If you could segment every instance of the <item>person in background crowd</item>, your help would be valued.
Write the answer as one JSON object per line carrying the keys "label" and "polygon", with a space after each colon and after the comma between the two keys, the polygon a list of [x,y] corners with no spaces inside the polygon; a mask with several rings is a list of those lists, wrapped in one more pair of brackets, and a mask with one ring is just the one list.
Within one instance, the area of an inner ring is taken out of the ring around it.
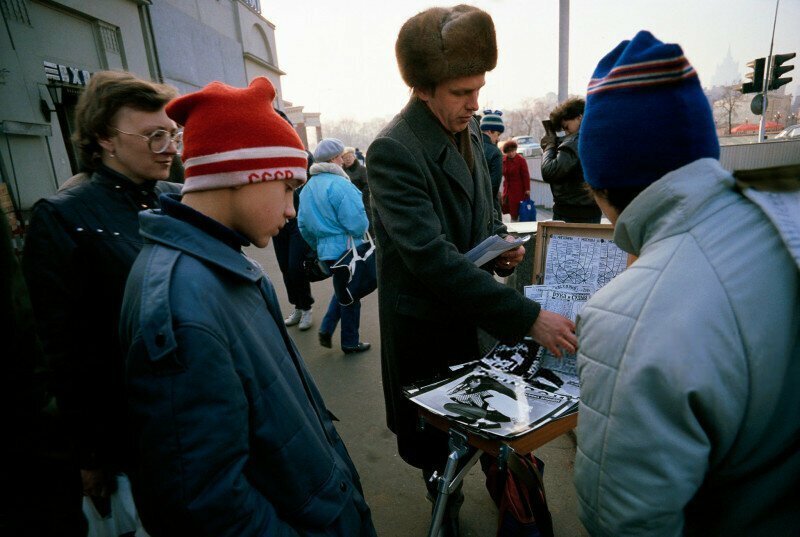
{"label": "person in background crowd", "polygon": [[[299,230],[296,217],[287,220],[284,226],[273,239],[273,244],[276,256],[286,290],[289,303],[295,307],[292,312],[284,321],[286,326],[297,326],[302,331],[308,330],[313,324],[312,307],[314,302],[310,284],[303,270],[303,262],[311,249],[302,236]],[[299,211],[299,196],[303,186],[299,186],[293,193],[295,216]],[[281,110],[275,110],[289,125],[293,125],[286,115]],[[313,158],[310,153],[306,152],[310,167],[313,162]]]}
{"label": "person in background crowd", "polygon": [[147,531],[154,537],[186,535],[232,537],[248,535],[319,535],[368,537],[376,535],[357,473],[317,389],[285,327],[273,285],[261,268],[241,251],[245,245],[263,248],[294,213],[293,190],[306,179],[306,157],[299,136],[271,107],[276,91],[267,79],[259,76],[244,90],[215,82],[168,105],[167,113],[186,128],[186,177],[182,197],[164,195],[162,210],[141,213],[141,229],[148,242],[132,268],[126,289],[120,331],[127,358],[127,379],[131,421],[138,448],[134,490]]}
{"label": "person in background crowd", "polygon": [[530,197],[530,183],[531,179],[526,159],[517,153],[518,145],[515,140],[508,140],[503,146],[503,150],[504,156],[502,160],[502,167],[504,180],[502,197],[504,205],[507,209],[506,213],[510,215],[512,221],[517,221],[519,217],[520,202]]}
{"label": "person in background crowd", "polygon": [[[297,325],[300,331],[308,330],[313,324],[313,315],[312,306],[314,302],[310,284],[303,270],[303,262],[312,250],[300,233],[296,217],[287,220],[286,224],[275,237],[273,241],[277,260],[287,292],[288,301],[294,307],[291,313],[284,321],[285,325],[289,327]],[[299,210],[299,196],[302,186],[294,191],[295,215]],[[309,158],[313,159],[309,153]]]}
{"label": "person in background crowd", "polygon": [[498,110],[493,112],[490,110],[485,110],[483,116],[480,121],[480,127],[482,134],[483,146],[491,180],[493,200],[497,198],[503,175],[503,157],[497,145],[498,140],[505,129],[502,117],[502,112]]}
{"label": "person in background crowd", "polygon": [[[720,152],[712,113],[695,71],[677,44],[665,44],[644,30],[601,59],[589,84],[580,153],[586,179],[605,214],[615,226],[614,242],[639,259],[587,301],[578,322],[581,395],[575,479],[581,520],[592,536],[648,535],[749,536],[795,536],[800,526],[800,330],[800,271],[777,229],[762,210],[739,192],[730,173],[718,163]],[[646,114],[651,136],[642,136],[638,127]]]}
{"label": "person in background crowd", "polygon": [[96,72],[76,105],[74,141],[78,147],[82,168],[91,175],[89,180],[37,203],[34,207],[26,239],[23,262],[38,330],[48,363],[53,369],[53,392],[74,443],[74,455],[81,470],[84,494],[105,500],[116,487],[117,474],[127,470],[134,442],[126,434],[126,408],[123,385],[123,363],[118,334],[120,307],[127,275],[142,246],[137,217],[140,210],[159,207],[159,194],[179,191],[179,186],[166,182],[174,158],[181,148],[182,132],[165,113],[165,105],[177,95],[173,88],[145,81],[123,72]]}
{"label": "person in background crowd", "polygon": [[[320,260],[332,266],[349,248],[352,240],[356,247],[363,242],[362,238],[368,227],[368,222],[360,192],[351,182],[342,167],[344,147],[342,141],[328,137],[320,142],[314,152],[315,163],[310,169],[311,176],[300,197],[299,228],[304,238],[316,252]],[[319,331],[319,341],[322,347],[332,348],[332,336],[341,318],[341,348],[345,354],[366,352],[372,345],[359,339],[359,332],[361,303],[359,299],[346,306],[342,306],[334,292]]]}
{"label": "person in background crowd", "polygon": [[[574,323],[559,315],[541,310],[539,305],[496,280],[494,275],[508,276],[525,255],[523,247],[505,253],[479,268],[463,254],[490,235],[507,232],[500,219],[498,199],[493,198],[478,122],[473,119],[486,72],[496,67],[497,51],[493,21],[485,11],[462,4],[452,8],[429,8],[405,22],[399,33],[395,49],[401,76],[413,91],[409,102],[375,139],[367,153],[374,223],[378,242],[377,261],[383,384],[389,428],[397,435],[399,453],[406,462],[420,469],[432,495],[437,485],[429,480],[435,470],[441,475],[449,452],[446,434],[431,428],[418,431],[418,410],[403,396],[403,387],[426,378],[449,374],[449,366],[481,357],[478,328],[501,340],[516,341],[528,335],[561,356],[559,348],[575,351]],[[450,495],[446,516],[446,535],[458,534],[458,513],[464,497],[460,491]]]}
{"label": "person in background crowd", "polygon": [[365,164],[365,158],[363,154],[360,150],[360,149],[356,147],[355,150],[355,155],[357,160],[363,165]]}
{"label": "person in background crowd", "polygon": [[370,199],[370,193],[366,168],[363,165],[355,156],[355,150],[351,147],[345,147],[344,152],[342,156],[343,160],[343,168],[349,177],[351,181],[362,193],[362,199],[369,223],[369,233],[373,233]]}
{"label": "person in background crowd", "polygon": [[561,141],[552,133],[547,134],[540,140],[543,152],[541,168],[543,180],[550,185],[554,201],[553,212],[553,220],[559,220],[570,223],[599,223],[602,215],[600,209],[586,188],[583,171],[579,157],[579,132],[583,116],[585,101],[580,98],[570,98],[551,112],[550,119],[555,128],[561,128],[567,134]]}
{"label": "person in background crowd", "polygon": [[50,391],[48,369],[35,329],[34,319],[23,275],[11,241],[11,232],[5,215],[0,214],[0,339],[3,343],[3,373],[0,377],[0,406],[6,441],[2,442],[2,483],[12,488],[0,506],[0,535],[24,537],[86,537],[87,525],[81,509],[82,488],[78,464],[70,457],[62,420],[56,411]]}

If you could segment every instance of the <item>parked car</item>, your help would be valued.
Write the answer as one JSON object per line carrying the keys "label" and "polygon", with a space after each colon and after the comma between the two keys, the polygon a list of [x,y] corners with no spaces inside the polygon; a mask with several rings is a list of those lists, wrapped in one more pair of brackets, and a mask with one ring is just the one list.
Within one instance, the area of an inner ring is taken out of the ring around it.
{"label": "parked car", "polygon": [[526,135],[528,136],[516,136],[512,138],[518,145],[518,153],[525,157],[541,157],[543,152],[539,143],[533,136]]}
{"label": "parked car", "polygon": [[800,138],[800,124],[796,124],[786,128],[776,135],[773,139],[787,139]]}

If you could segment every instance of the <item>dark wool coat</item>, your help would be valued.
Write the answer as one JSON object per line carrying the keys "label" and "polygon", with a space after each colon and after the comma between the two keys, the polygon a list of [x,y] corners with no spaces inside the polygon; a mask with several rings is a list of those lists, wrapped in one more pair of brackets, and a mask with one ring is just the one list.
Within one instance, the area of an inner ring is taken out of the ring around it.
{"label": "dark wool coat", "polygon": [[131,446],[124,433],[125,404],[123,390],[123,363],[118,334],[118,323],[124,288],[129,271],[144,242],[139,234],[138,214],[141,210],[160,206],[158,196],[162,193],[179,192],[180,185],[159,181],[151,181],[138,185],[103,165],[93,173],[91,179],[38,202],[34,208],[26,239],[23,264],[39,333],[48,363],[53,368],[54,380],[53,388],[60,411],[75,436],[77,455],[83,468],[102,468],[115,471],[120,470],[126,462]]}
{"label": "dark wool coat", "polygon": [[413,98],[378,136],[368,150],[367,158],[373,203],[373,214],[378,246],[377,252],[383,385],[386,400],[388,425],[398,436],[401,456],[409,463],[419,467],[428,463],[433,451],[444,446],[431,446],[415,432],[417,410],[402,396],[402,387],[447,371],[447,365],[479,358],[478,327],[501,340],[518,340],[527,334],[539,312],[539,306],[496,280],[490,271],[473,265],[462,255],[492,233],[505,233],[496,199],[492,198],[490,180],[477,121],[471,122],[468,133],[474,158],[474,176],[451,138],[421,100]]}
{"label": "dark wool coat", "polygon": [[482,133],[482,138],[486,161],[490,175],[492,187],[492,192],[493,198],[496,198],[503,178],[503,155],[499,148],[491,140],[488,135]]}
{"label": "dark wool coat", "polygon": [[[45,387],[41,377],[45,364],[39,342],[36,335],[34,320],[27,289],[17,257],[12,246],[10,229],[5,215],[0,215],[0,337],[4,347],[3,374],[0,378],[0,397],[3,420],[7,433],[15,440],[2,443],[2,454],[15,456],[4,460],[11,461],[28,460],[35,445],[32,441],[36,430],[35,426],[43,408],[47,404]],[[10,463],[9,469],[15,465]]]}
{"label": "dark wool coat", "polygon": [[366,168],[357,158],[350,167],[345,167],[343,168],[353,184],[362,192],[362,199],[367,216],[370,223],[370,233],[373,233],[372,221],[372,217],[370,197],[370,192]]}
{"label": "dark wool coat", "polygon": [[86,537],[88,528],[81,510],[82,487],[78,466],[65,455],[65,437],[62,421],[54,411],[48,385],[47,365],[36,334],[33,314],[21,268],[11,241],[11,232],[5,215],[0,214],[0,340],[3,346],[0,380],[0,418],[6,440],[0,443],[0,459],[3,463],[3,484],[14,489],[0,505],[0,535],[51,537]]}

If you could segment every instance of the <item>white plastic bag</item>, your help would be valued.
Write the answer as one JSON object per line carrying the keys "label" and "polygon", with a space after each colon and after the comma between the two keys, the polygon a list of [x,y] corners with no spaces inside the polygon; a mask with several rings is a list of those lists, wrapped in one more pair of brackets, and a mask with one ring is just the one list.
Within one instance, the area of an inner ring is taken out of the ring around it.
{"label": "white plastic bag", "polygon": [[118,474],[117,479],[117,491],[111,495],[111,514],[106,517],[102,517],[89,497],[83,496],[83,511],[88,523],[88,530],[87,537],[118,537],[122,536],[149,537],[143,527],[136,511],[133,499],[130,482],[125,474]]}

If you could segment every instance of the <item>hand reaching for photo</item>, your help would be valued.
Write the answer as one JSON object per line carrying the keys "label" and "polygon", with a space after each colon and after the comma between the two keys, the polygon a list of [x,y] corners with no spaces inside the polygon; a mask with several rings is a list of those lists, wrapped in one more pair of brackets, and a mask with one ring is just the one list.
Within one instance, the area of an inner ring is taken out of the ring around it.
{"label": "hand reaching for photo", "polygon": [[576,353],[578,346],[577,338],[575,334],[575,324],[570,320],[558,314],[545,310],[541,310],[531,329],[530,334],[536,342],[543,346],[555,356],[561,358],[564,351],[571,353]]}

